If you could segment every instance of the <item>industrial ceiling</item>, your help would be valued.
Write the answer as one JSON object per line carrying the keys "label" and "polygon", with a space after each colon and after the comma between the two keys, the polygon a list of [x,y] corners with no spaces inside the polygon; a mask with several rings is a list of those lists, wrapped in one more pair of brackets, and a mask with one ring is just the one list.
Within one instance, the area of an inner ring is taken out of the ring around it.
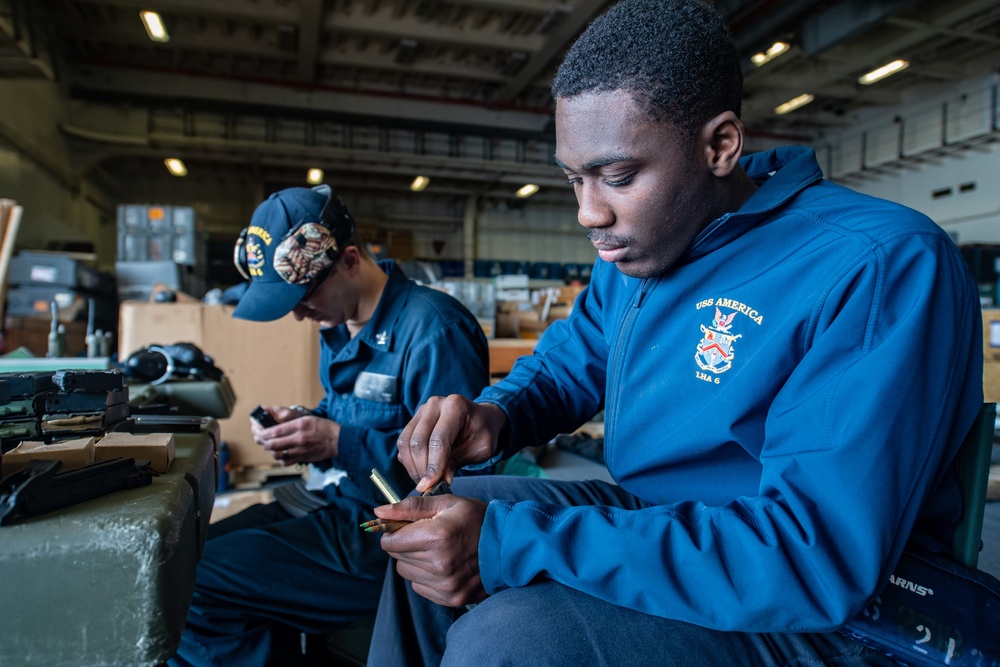
{"label": "industrial ceiling", "polygon": [[[511,199],[518,186],[531,181],[542,186],[536,200],[570,204],[572,195],[551,159],[554,146],[549,82],[566,49],[586,25],[611,3],[603,0],[144,0],[0,0],[0,78],[51,79],[70,100],[61,128],[70,143],[80,176],[96,180],[112,199],[200,201],[212,197],[257,197],[276,187],[303,184],[307,168],[320,167],[336,189],[382,197],[410,197],[409,185],[417,173],[429,176],[432,185],[420,195]],[[792,142],[808,142],[820,132],[847,126],[861,110],[899,105],[917,93],[932,91],[1000,69],[1000,4],[995,0],[716,0],[745,58],[745,118],[751,150]],[[910,67],[871,86],[858,84],[859,75],[895,59],[905,59]],[[159,12],[170,41],[152,42],[139,19],[139,10]],[[750,58],[778,41],[791,45],[787,53],[758,68]],[[183,158],[190,172],[186,179],[172,178],[162,166],[165,157]],[[805,92],[815,96],[810,104],[782,116],[775,107]]]}

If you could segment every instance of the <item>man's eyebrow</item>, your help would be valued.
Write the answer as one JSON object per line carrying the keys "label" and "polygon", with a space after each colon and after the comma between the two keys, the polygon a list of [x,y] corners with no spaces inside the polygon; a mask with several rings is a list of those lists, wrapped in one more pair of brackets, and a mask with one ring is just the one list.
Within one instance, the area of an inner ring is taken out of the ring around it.
{"label": "man's eyebrow", "polygon": [[[626,154],[613,154],[584,164],[579,171],[584,172],[592,171],[601,167],[622,162],[627,162],[633,160],[633,156]],[[561,169],[575,171],[562,162],[558,157],[554,156],[555,162]]]}

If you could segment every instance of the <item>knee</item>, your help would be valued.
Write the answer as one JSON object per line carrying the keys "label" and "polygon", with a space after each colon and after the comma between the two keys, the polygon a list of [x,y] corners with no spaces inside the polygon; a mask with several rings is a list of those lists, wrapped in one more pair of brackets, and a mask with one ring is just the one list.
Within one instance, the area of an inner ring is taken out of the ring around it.
{"label": "knee", "polygon": [[493,596],[457,619],[448,630],[444,665],[500,665],[531,664],[533,656],[537,657],[537,642],[545,641],[550,629],[546,627],[545,615],[532,608],[529,601],[518,595],[518,589],[512,589]]}
{"label": "knee", "polygon": [[503,665],[512,663],[506,654],[511,644],[509,631],[508,614],[490,608],[485,603],[459,617],[447,631],[446,650],[441,667],[463,665]]}

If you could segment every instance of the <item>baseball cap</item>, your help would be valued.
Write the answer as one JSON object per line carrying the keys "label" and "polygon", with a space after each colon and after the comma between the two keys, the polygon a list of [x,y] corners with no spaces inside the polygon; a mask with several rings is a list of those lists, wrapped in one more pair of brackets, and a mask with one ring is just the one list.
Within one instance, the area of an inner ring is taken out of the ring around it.
{"label": "baseball cap", "polygon": [[282,190],[271,195],[257,207],[246,230],[241,234],[242,244],[237,243],[236,254],[245,253],[244,267],[249,271],[250,283],[233,313],[233,317],[255,321],[270,321],[278,319],[291,312],[309,289],[309,281],[298,284],[287,282],[275,268],[275,255],[283,241],[294,232],[309,223],[319,223],[330,230],[335,241],[331,250],[338,256],[354,230],[354,222],[344,206],[327,184],[311,188],[296,187]]}

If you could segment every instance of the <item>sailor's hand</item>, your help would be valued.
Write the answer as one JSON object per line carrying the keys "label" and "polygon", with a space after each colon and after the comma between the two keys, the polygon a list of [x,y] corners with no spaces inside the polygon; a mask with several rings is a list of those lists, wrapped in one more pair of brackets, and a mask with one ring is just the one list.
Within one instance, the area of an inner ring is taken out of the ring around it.
{"label": "sailor's hand", "polygon": [[501,429],[506,422],[506,416],[498,406],[486,403],[479,404],[457,394],[444,397],[433,397],[422,405],[397,440],[398,458],[416,484],[416,491],[422,493],[442,479],[451,482],[456,470],[466,465],[486,461],[494,455]]}

